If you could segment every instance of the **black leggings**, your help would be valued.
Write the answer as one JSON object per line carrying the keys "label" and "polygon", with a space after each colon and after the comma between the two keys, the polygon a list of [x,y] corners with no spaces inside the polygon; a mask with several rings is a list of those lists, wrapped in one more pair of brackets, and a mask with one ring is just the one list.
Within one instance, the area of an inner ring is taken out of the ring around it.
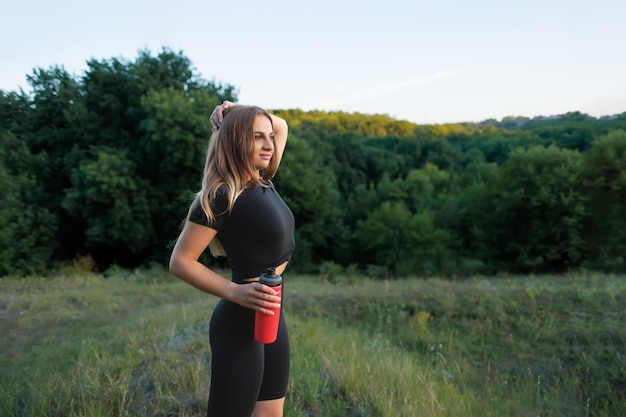
{"label": "black leggings", "polygon": [[288,382],[290,363],[290,349],[287,328],[281,311],[277,340],[272,344],[262,344],[254,340],[254,321],[255,311],[222,299],[213,312],[209,331],[212,354],[211,380],[207,414],[208,417],[250,417],[257,401],[278,399],[285,397]]}

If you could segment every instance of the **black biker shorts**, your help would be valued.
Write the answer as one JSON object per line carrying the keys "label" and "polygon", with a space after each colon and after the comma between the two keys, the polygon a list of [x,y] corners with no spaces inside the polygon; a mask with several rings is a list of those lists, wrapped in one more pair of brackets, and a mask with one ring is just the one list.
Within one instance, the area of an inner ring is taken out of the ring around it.
{"label": "black biker shorts", "polygon": [[211,378],[207,417],[249,417],[252,413],[257,401],[278,399],[286,396],[290,365],[290,350],[288,334],[282,310],[279,325],[277,340],[271,344],[261,344],[254,339],[254,321],[255,311],[222,299],[216,307],[211,318],[209,334],[212,354],[211,365]]}

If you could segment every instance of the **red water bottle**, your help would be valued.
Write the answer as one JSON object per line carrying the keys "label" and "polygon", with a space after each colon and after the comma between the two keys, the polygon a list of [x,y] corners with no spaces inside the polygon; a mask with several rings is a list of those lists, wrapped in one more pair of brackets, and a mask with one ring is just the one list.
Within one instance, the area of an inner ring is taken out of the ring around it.
{"label": "red water bottle", "polygon": [[[255,339],[259,342],[267,344],[273,343],[276,341],[280,316],[280,307],[278,308],[271,309],[274,313],[274,315],[265,314],[258,311],[255,312]],[[259,282],[273,288],[276,292],[276,295],[280,297],[282,293],[282,276],[275,274],[275,268],[269,267],[266,272],[259,277]]]}

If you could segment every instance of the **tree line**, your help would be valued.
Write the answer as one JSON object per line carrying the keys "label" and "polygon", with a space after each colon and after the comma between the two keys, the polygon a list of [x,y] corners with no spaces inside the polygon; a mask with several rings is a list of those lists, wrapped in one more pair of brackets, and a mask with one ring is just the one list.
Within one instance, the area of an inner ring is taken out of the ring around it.
{"label": "tree line", "polygon": [[[520,273],[561,272],[579,268],[626,271],[626,113],[598,118],[575,112],[552,117],[516,117],[465,124],[419,125],[385,116],[354,113],[269,109],[289,121],[290,136],[283,161],[274,182],[296,216],[296,247],[291,268],[301,272],[316,272],[326,263],[360,269],[378,276],[487,274],[506,271]],[[226,99],[238,101],[235,87],[201,78],[183,53],[165,49],[155,54],[142,50],[133,61],[116,58],[87,61],[87,70],[79,76],[71,75],[62,67],[38,68],[28,78],[30,91],[0,91],[0,275],[41,274],[71,260],[90,257],[101,271],[113,264],[128,268],[153,263],[165,265],[194,193],[199,189],[207,142],[212,130],[208,117],[215,105]],[[224,262],[204,256],[206,263]]]}

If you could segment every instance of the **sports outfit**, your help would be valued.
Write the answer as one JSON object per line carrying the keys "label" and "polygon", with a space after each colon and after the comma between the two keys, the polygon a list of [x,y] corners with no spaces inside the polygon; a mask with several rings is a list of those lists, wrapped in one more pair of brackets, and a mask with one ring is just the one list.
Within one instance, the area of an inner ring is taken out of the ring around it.
{"label": "sports outfit", "polygon": [[[277,399],[285,396],[289,376],[290,354],[288,334],[282,310],[276,342],[265,345],[254,340],[254,321],[255,311],[232,302],[221,299],[212,314],[209,334],[212,353],[211,381],[207,416],[220,417],[250,417],[257,401]],[[270,267],[276,267],[290,260],[295,246],[293,214],[277,192],[272,182],[268,181],[266,187],[256,185],[243,191],[236,200],[232,210],[228,212],[228,199],[225,187],[221,187],[211,205],[215,218],[214,222],[209,222],[199,203],[192,208],[189,218],[192,222],[215,229],[226,254],[232,273],[232,281],[246,286],[246,279],[258,277]]]}

